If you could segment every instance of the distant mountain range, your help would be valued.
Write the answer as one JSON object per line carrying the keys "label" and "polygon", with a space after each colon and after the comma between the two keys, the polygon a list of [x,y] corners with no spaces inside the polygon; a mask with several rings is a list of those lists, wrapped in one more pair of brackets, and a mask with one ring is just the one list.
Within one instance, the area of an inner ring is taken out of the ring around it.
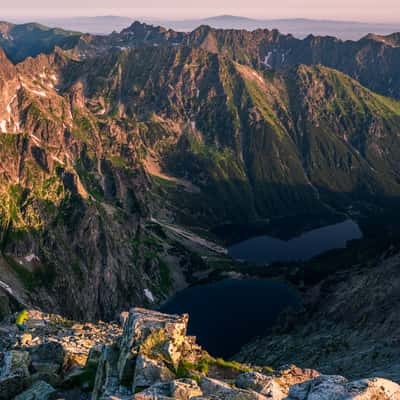
{"label": "distant mountain range", "polygon": [[[344,40],[357,40],[370,33],[385,35],[393,32],[400,31],[400,24],[356,22],[352,21],[319,20],[307,19],[256,19],[237,16],[224,15],[198,19],[170,20],[151,18],[138,18],[144,22],[160,25],[170,29],[181,31],[191,31],[201,25],[208,25],[214,28],[229,29],[240,29],[253,30],[261,28],[276,29],[285,34],[291,34],[298,38],[303,38],[310,34],[321,36],[334,36]],[[64,18],[43,18],[35,19],[39,22],[51,26],[56,26],[61,28],[95,34],[108,34],[114,31],[118,32],[127,26],[134,22],[135,18],[119,16],[105,16]],[[18,20],[15,22],[32,22],[27,19],[23,20]]]}

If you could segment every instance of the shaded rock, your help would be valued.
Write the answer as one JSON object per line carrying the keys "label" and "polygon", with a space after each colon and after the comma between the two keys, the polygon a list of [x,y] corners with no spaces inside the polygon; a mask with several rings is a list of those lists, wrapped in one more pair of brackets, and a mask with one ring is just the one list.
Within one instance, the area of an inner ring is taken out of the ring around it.
{"label": "shaded rock", "polygon": [[0,377],[0,400],[8,400],[12,398],[23,391],[25,387],[25,383],[21,376],[17,375],[11,375],[4,377]]}
{"label": "shaded rock", "polygon": [[400,400],[400,385],[391,381],[385,379],[377,378],[367,379],[350,382],[347,386],[348,391],[351,399],[356,400],[373,400],[377,399],[382,400]]}
{"label": "shaded rock", "polygon": [[175,372],[184,354],[186,356],[194,345],[187,342],[186,335],[188,316],[169,315],[134,307],[130,312],[124,326],[123,334],[120,341],[111,346],[104,347],[97,371],[94,391],[93,400],[118,394],[134,393],[137,388],[146,388],[158,383],[173,381],[175,377]]}
{"label": "shaded rock", "polygon": [[15,400],[48,400],[52,394],[56,392],[54,388],[45,382],[43,381],[38,381],[27,390],[15,397]]}
{"label": "shaded rock", "polygon": [[266,400],[266,397],[252,390],[246,390],[233,387],[228,384],[227,383],[206,377],[202,377],[200,386],[205,396],[210,396],[213,398],[225,400]]}
{"label": "shaded rock", "polygon": [[328,376],[322,375],[314,379],[297,385],[290,388],[288,400],[400,400],[400,386],[394,382],[384,379],[379,378],[367,379],[349,382],[344,378],[340,376]]}
{"label": "shaded rock", "polygon": [[28,352],[24,351],[10,350],[12,351],[8,351],[4,354],[4,358],[1,364],[0,373],[0,377],[3,377],[11,375],[17,375],[21,377],[29,377],[29,367],[31,359]]}
{"label": "shaded rock", "polygon": [[289,400],[325,400],[344,399],[344,398],[348,392],[345,387],[348,381],[344,377],[338,376],[331,376],[321,375],[314,379],[300,384],[292,386],[289,391]]}
{"label": "shaded rock", "polygon": [[272,376],[268,376],[257,372],[248,372],[240,375],[236,379],[235,383],[239,388],[253,390],[267,397],[272,398],[275,400],[281,400],[285,398],[287,394],[282,389],[282,387],[276,382]]}
{"label": "shaded rock", "polygon": [[175,377],[174,373],[172,372],[162,360],[156,360],[148,358],[144,355],[140,354],[137,358],[135,367],[134,384],[137,387],[147,387],[152,385],[157,382],[166,382],[174,379]]}
{"label": "shaded rock", "polygon": [[188,400],[198,396],[201,396],[202,394],[201,390],[196,382],[192,380],[188,379],[181,379],[166,383],[159,383],[152,386],[146,389],[139,393],[134,396],[135,400],[154,400],[169,399]]}
{"label": "shaded rock", "polygon": [[32,365],[37,372],[46,373],[52,374],[60,372],[62,366],[64,362],[65,352],[64,348],[60,343],[56,342],[48,342],[29,348],[29,350],[32,360]]}

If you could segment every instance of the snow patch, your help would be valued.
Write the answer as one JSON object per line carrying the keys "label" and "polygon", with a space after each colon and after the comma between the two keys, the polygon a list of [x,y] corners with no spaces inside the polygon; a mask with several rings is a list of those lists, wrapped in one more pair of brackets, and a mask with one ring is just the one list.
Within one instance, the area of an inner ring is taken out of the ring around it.
{"label": "snow patch", "polygon": [[33,253],[29,255],[24,257],[25,261],[29,262],[36,261],[40,261],[39,257],[37,256]]}
{"label": "snow patch", "polygon": [[42,97],[47,97],[47,94],[45,92],[36,90],[35,89],[31,89],[31,92],[38,95]]}
{"label": "snow patch", "polygon": [[6,120],[1,120],[0,123],[0,129],[1,133],[7,133],[7,125],[8,121]]}
{"label": "snow patch", "polygon": [[30,134],[30,136],[34,141],[36,144],[41,145],[41,141],[38,137],[33,134]]}
{"label": "snow patch", "polygon": [[0,281],[0,287],[1,287],[9,293],[9,294],[14,295],[13,291],[10,286],[2,281]]}
{"label": "snow patch", "polygon": [[61,164],[64,165],[64,162],[57,157],[53,155],[52,156],[51,155],[52,159]]}
{"label": "snow patch", "polygon": [[270,64],[271,60],[271,59],[273,52],[269,51],[265,57],[263,64],[267,67],[271,69],[272,69],[272,65]]}
{"label": "snow patch", "polygon": [[146,296],[149,301],[153,302],[155,301],[154,297],[152,293],[149,289],[145,288],[144,291],[145,296]]}

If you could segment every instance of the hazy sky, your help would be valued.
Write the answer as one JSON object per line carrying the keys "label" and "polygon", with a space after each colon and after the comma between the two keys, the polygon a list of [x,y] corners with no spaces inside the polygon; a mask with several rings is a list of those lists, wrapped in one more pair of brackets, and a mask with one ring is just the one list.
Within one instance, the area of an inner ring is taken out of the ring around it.
{"label": "hazy sky", "polygon": [[400,22],[400,0],[248,0],[203,0],[197,1],[187,0],[54,0],[0,0],[0,18],[8,16],[54,16],[81,15],[105,15],[109,14],[130,16],[135,17],[144,16],[164,18],[176,18],[199,17],[223,14],[231,14],[263,18],[313,18],[389,22]]}

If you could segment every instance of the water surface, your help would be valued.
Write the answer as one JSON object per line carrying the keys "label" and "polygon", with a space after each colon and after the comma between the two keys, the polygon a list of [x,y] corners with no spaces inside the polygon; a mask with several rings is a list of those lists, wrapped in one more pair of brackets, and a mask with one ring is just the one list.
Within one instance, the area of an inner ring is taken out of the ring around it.
{"label": "water surface", "polygon": [[258,236],[248,239],[233,245],[228,248],[229,255],[236,259],[250,261],[259,264],[266,264],[278,261],[303,261],[308,260],[331,249],[345,248],[349,240],[358,239],[362,238],[362,233],[357,223],[351,220],[346,221],[311,230],[303,233],[296,237],[286,241],[266,235]]}
{"label": "water surface", "polygon": [[161,312],[172,313],[190,313],[188,334],[197,336],[197,342],[214,356],[219,357],[230,357],[239,351],[241,347],[255,337],[267,334],[274,323],[279,313],[287,307],[298,307],[301,302],[300,297],[296,291],[282,282],[273,280],[241,280],[227,279],[219,282],[188,288],[178,293],[167,303],[161,307]]}

